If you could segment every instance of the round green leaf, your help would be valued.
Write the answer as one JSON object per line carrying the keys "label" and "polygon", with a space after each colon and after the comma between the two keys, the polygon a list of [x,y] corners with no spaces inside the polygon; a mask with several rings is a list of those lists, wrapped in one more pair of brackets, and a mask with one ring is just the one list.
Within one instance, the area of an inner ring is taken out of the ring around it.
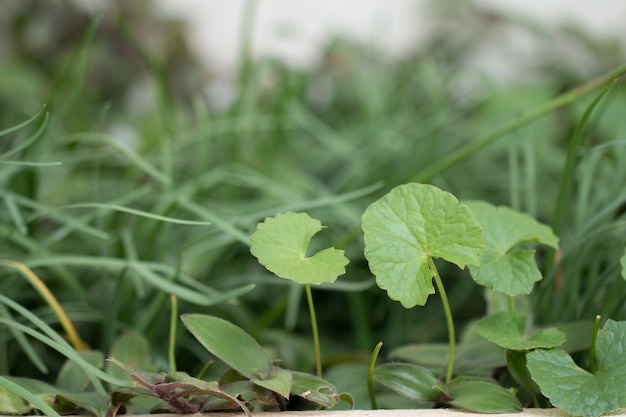
{"label": "round green leaf", "polygon": [[543,394],[550,400],[553,405],[562,409],[571,414],[586,417],[596,417],[626,406],[626,357],[623,352],[626,348],[626,322],[616,322],[609,319],[598,333],[596,344],[596,353],[597,371],[593,374],[579,367],[565,351],[560,349],[546,350],[536,350],[527,354],[527,366],[532,378],[539,386]]}
{"label": "round green leaf", "polygon": [[336,281],[337,277],[345,273],[345,266],[350,262],[344,255],[344,251],[333,248],[325,249],[309,257],[306,256],[312,237],[322,229],[322,224],[305,213],[298,213],[288,212],[268,218],[257,226],[257,230],[250,237],[251,246],[250,251],[267,269],[282,278],[288,279],[301,284],[318,284]]}
{"label": "round green leaf", "polygon": [[428,296],[434,292],[432,281],[434,273],[428,266],[428,258],[442,258],[463,268],[469,264],[478,265],[480,256],[484,249],[484,245],[481,227],[469,209],[463,205],[451,194],[430,185],[412,183],[399,186],[368,207],[362,217],[362,227],[365,237],[365,255],[369,262],[370,269],[376,277],[378,286],[387,291],[390,298],[399,301],[407,308],[425,304]]}
{"label": "round green leaf", "polygon": [[526,334],[526,324],[529,317],[524,314],[512,312],[501,312],[482,318],[477,325],[476,329],[479,335],[496,344],[507,349],[516,350],[527,350],[539,348],[549,348],[559,346],[565,342],[565,334],[558,330],[553,328],[540,330],[527,339]]}
{"label": "round green leaf", "polygon": [[548,226],[540,223],[532,217],[528,215],[503,206],[497,207],[482,201],[467,202],[467,204],[482,226],[486,251],[481,257],[479,266],[470,265],[469,269],[473,278],[477,283],[510,296],[530,293],[535,282],[539,281],[542,277],[534,259],[534,250],[514,250],[515,246],[525,242],[539,242],[556,249],[558,245],[558,238]]}

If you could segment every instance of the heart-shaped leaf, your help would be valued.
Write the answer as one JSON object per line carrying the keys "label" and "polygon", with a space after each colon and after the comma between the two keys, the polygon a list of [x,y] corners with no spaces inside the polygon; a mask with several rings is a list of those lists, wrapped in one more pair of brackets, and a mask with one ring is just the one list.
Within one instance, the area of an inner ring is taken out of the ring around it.
{"label": "heart-shaped leaf", "polygon": [[526,333],[526,324],[528,320],[528,316],[524,314],[512,312],[501,312],[485,317],[479,321],[476,329],[479,335],[492,342],[507,349],[516,350],[527,350],[539,348],[550,348],[559,346],[565,342],[565,334],[554,328],[544,329],[537,332],[527,338]]}
{"label": "heart-shaped leaf", "polygon": [[258,224],[257,229],[250,237],[250,252],[270,271],[282,278],[288,279],[301,284],[317,284],[333,282],[341,275],[345,273],[345,266],[350,262],[344,255],[344,251],[333,248],[327,248],[309,257],[306,256],[312,237],[323,228],[319,220],[311,218],[307,213],[299,213],[287,212],[268,218],[263,222]]}
{"label": "heart-shaped leaf", "polygon": [[595,417],[626,406],[626,357],[624,353],[626,346],[626,322],[616,322],[609,319],[604,326],[598,333],[596,344],[596,353],[597,371],[593,374],[581,368],[576,364],[568,353],[560,349],[545,350],[541,349],[533,351],[527,354],[527,366],[532,378],[539,386],[542,392],[551,402],[554,406],[562,409],[571,414],[586,417]]}
{"label": "heart-shaped leaf", "polygon": [[207,350],[241,374],[256,384],[278,393],[284,397],[288,397],[291,390],[291,372],[274,366],[271,358],[253,337],[237,326],[225,320],[213,316],[194,314],[182,315],[182,320],[186,327]]}
{"label": "heart-shaped leaf", "polygon": [[448,392],[453,400],[447,401],[453,406],[471,411],[483,413],[496,413],[521,412],[523,409],[518,399],[510,391],[495,383],[484,380],[462,380],[462,381],[448,385]]}
{"label": "heart-shaped leaf", "polygon": [[416,401],[423,402],[436,402],[440,396],[440,391],[435,388],[440,382],[431,372],[426,369],[416,365],[395,363],[396,364],[386,364],[375,367],[373,377],[374,380],[401,395]]}
{"label": "heart-shaped leaf", "polygon": [[506,207],[497,207],[482,201],[475,201],[466,203],[482,226],[487,251],[480,257],[480,266],[470,265],[469,270],[474,280],[478,283],[492,289],[511,296],[530,293],[535,282],[540,280],[542,276],[534,260],[534,250],[513,249],[518,245],[525,242],[537,242],[545,244],[556,249],[558,245],[558,238],[549,227],[540,223],[530,216]]}
{"label": "heart-shaped leaf", "polygon": [[424,305],[429,295],[435,293],[432,281],[434,274],[428,264],[428,258],[442,258],[462,268],[469,264],[479,265],[479,257],[484,249],[484,245],[481,227],[467,206],[459,203],[453,195],[430,185],[412,183],[398,186],[367,208],[362,217],[362,227],[365,237],[365,255],[379,287],[386,290],[390,298],[401,302],[404,307],[409,308],[418,305]]}

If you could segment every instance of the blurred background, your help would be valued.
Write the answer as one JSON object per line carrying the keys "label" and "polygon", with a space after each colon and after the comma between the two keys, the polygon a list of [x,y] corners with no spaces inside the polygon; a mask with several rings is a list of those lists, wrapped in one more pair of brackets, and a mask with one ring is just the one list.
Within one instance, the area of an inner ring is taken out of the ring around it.
{"label": "blurred background", "polygon": [[[26,264],[47,284],[89,345],[107,354],[121,336],[133,330],[148,339],[154,368],[166,368],[170,294],[179,296],[180,312],[209,313],[230,319],[256,336],[288,367],[309,371],[313,368],[308,317],[301,288],[267,273],[249,253],[248,237],[263,218],[285,211],[306,211],[329,227],[314,238],[312,250],[332,245],[346,250],[351,263],[336,285],[315,288],[327,377],[367,406],[363,376],[369,353],[377,341],[385,341],[384,356],[409,343],[439,343],[446,340],[442,309],[436,296],[425,306],[406,311],[377,288],[364,260],[360,216],[366,207],[394,186],[416,180],[432,163],[552,98],[626,62],[626,3],[619,1],[375,1],[197,0],[69,1],[3,0],[0,4],[0,232],[0,257]],[[617,262],[625,246],[626,92],[620,81],[586,125],[576,165],[567,176],[571,190],[563,208],[555,204],[570,144],[586,109],[600,91],[514,130],[428,180],[462,199],[480,199],[511,206],[558,228],[562,246],[556,265],[547,261],[555,256],[540,248],[537,258],[546,277],[532,295],[521,300],[539,325],[590,320],[597,314],[626,320],[626,290]],[[0,374],[53,378],[66,358],[39,343],[33,349],[50,370],[45,375],[12,331],[0,327]],[[460,335],[490,308],[488,298],[463,271],[441,264]],[[58,316],[18,272],[3,268],[0,293],[28,308],[60,332]],[[181,369],[194,373],[210,358],[180,327],[176,341]],[[211,226],[179,224],[183,220],[211,222]],[[27,321],[0,308],[0,314],[23,323]]]}

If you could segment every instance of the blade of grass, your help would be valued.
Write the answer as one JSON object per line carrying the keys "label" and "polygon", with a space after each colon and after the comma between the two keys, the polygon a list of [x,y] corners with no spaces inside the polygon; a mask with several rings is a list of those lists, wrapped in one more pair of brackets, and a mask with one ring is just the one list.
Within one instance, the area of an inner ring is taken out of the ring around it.
{"label": "blade of grass", "polygon": [[456,164],[510,132],[539,118],[544,116],[561,107],[565,106],[574,102],[587,93],[602,85],[609,83],[619,78],[626,73],[626,64],[591,80],[535,108],[466,144],[454,152],[432,164],[416,174],[412,180],[413,182],[424,183],[429,181]]}
{"label": "blade of grass", "polygon": [[1,265],[18,270],[21,274],[37,291],[50,307],[56,314],[69,339],[77,351],[84,351],[89,349],[88,345],[81,339],[73,324],[69,319],[54,295],[50,291],[45,284],[32,270],[22,263],[10,260],[0,260],[0,265]]}
{"label": "blade of grass", "polygon": [[[35,132],[28,138],[22,141],[19,145],[7,152],[0,154],[0,160],[5,160],[14,155],[20,152],[28,147],[34,143],[40,138],[42,137],[48,125],[49,119],[49,112],[45,112],[42,120],[39,126]],[[2,132],[0,132],[0,136],[2,136]]]}
{"label": "blade of grass", "polygon": [[[0,318],[0,322],[4,323],[8,326],[14,327],[23,332],[43,342],[80,366],[87,371],[88,376],[92,375],[102,380],[121,386],[128,386],[133,385],[127,381],[112,377],[94,366],[83,358],[60,336],[48,325],[35,315],[19,304],[1,294],[0,295],[0,301],[17,312],[36,326],[44,333],[39,332],[31,328],[15,322]],[[94,387],[104,394],[104,388],[95,380]]]}
{"label": "blade of grass", "polygon": [[42,399],[38,396],[23,388],[19,385],[0,375],[0,385],[9,391],[17,395],[30,403],[50,417],[61,417],[57,412]]}
{"label": "blade of grass", "polygon": [[[9,330],[19,345],[22,350],[30,360],[33,365],[41,372],[44,374],[48,374],[48,368],[40,357],[35,350],[29,340],[25,337],[23,333],[11,327]],[[14,321],[15,319],[4,305],[0,304],[0,317],[2,317],[9,321]],[[8,369],[3,372],[8,373]]]}
{"label": "blade of grass", "polygon": [[45,104],[40,111],[29,119],[23,122],[13,126],[0,131],[0,137],[7,135],[11,133],[19,130],[27,126],[35,121],[39,118],[45,113],[46,120],[48,114],[47,107]]}
{"label": "blade of grass", "polygon": [[165,186],[171,185],[172,179],[160,171],[144,158],[132,149],[125,145],[115,138],[103,133],[76,133],[65,135],[66,142],[76,142],[89,143],[104,144],[114,149],[124,156],[130,163],[160,183]]}
{"label": "blade of grass", "polygon": [[206,226],[211,224],[210,222],[202,221],[193,221],[158,215],[144,211],[114,204],[98,203],[78,203],[57,207],[47,212],[37,214],[29,218],[29,222],[44,217],[46,217],[53,213],[64,210],[78,208],[93,208],[102,209],[110,211],[116,211],[123,212],[141,217],[149,218],[149,219],[171,223],[185,225]]}
{"label": "blade of grass", "polygon": [[575,129],[569,142],[565,165],[562,171],[552,225],[552,229],[557,236],[561,235],[561,231],[566,213],[566,204],[573,181],[573,175],[579,150],[586,127],[591,116],[597,106],[602,100],[613,88],[618,81],[616,79],[595,98],[586,109],[583,115],[576,124]]}

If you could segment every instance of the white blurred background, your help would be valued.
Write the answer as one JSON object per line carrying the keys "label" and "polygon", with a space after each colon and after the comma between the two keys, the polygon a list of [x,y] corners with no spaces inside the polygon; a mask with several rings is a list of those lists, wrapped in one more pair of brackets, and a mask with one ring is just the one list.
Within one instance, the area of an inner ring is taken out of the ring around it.
{"label": "white blurred background", "polygon": [[[252,50],[254,56],[278,56],[293,66],[308,66],[316,62],[322,47],[332,36],[343,35],[362,43],[374,45],[392,56],[399,56],[418,47],[436,24],[437,7],[461,5],[467,2],[433,0],[229,0],[157,0],[158,7],[164,13],[180,17],[189,24],[191,46],[201,59],[218,71],[231,71],[237,64],[246,5],[253,11]],[[526,19],[548,30],[566,25],[579,28],[597,37],[626,39],[626,0],[477,0],[473,3],[485,11]],[[514,37],[499,40],[524,47],[524,39]],[[484,57],[491,67],[497,64]]]}

